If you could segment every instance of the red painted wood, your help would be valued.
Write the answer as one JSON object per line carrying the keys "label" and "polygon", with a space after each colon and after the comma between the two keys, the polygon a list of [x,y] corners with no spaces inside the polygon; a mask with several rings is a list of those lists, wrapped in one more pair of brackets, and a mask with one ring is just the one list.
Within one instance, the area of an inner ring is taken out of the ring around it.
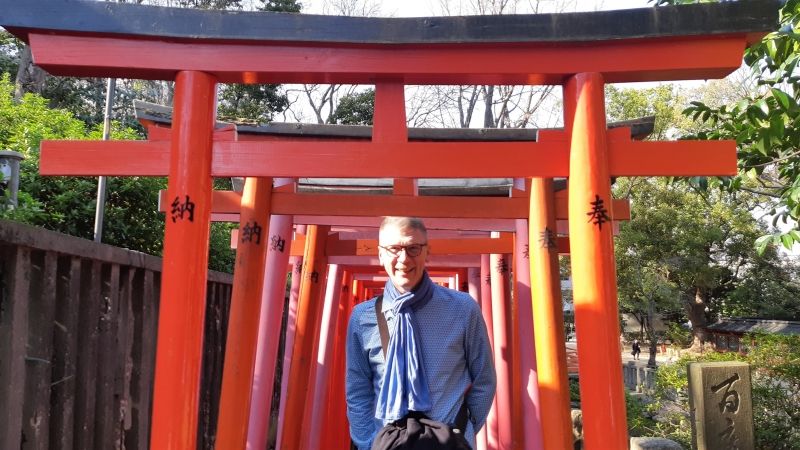
{"label": "red painted wood", "polygon": [[655,81],[721,78],[739,67],[746,42],[746,35],[712,36],[697,36],[584,43],[543,43],[446,45],[417,44],[359,45],[286,44],[267,42],[252,45],[195,41],[190,43],[124,38],[54,35],[30,33],[29,40],[36,63],[53,75],[137,78],[171,80],[177,70],[203,71],[212,74],[224,83],[322,83],[371,84],[378,80],[394,80],[409,84],[481,84],[504,85],[561,84],[564,78],[575,73],[594,71],[603,74],[607,82]]}
{"label": "red painted wood", "polygon": [[202,344],[204,323],[212,180],[211,175],[211,149],[216,99],[214,78],[207,74],[195,72],[179,72],[176,79],[174,107],[175,111],[175,126],[172,135],[169,186],[170,198],[175,198],[183,206],[193,203],[192,210],[183,209],[182,213],[172,212],[167,215],[164,245],[164,259],[159,317],[151,440],[151,449],[173,450],[195,448],[196,442]]}
{"label": "red painted wood", "polygon": [[[273,179],[248,177],[245,182],[241,205],[243,225],[249,231],[239,234],[234,273],[234,279],[226,343],[216,442],[217,448],[246,448],[248,429],[259,324],[264,283],[267,249],[269,245],[270,215],[270,202]],[[274,267],[270,268],[284,274],[285,270]]]}
{"label": "red painted wood", "polygon": [[[548,240],[542,241],[539,233],[529,233],[528,221],[520,219],[517,222],[517,230],[514,236],[514,279],[516,312],[513,316],[516,330],[514,344],[518,358],[518,367],[514,374],[519,378],[518,396],[520,403],[520,414],[518,423],[520,448],[527,450],[542,450],[548,448],[543,445],[543,432],[541,403],[538,383],[537,354],[538,350],[534,338],[535,329],[532,308],[532,292],[541,288],[532,283],[530,266],[532,254],[542,247],[542,242],[547,246]],[[533,211],[545,211],[544,205],[532,205]],[[550,213],[553,213],[551,204]]]}
{"label": "red painted wood", "polygon": [[512,392],[513,354],[511,346],[510,331],[512,324],[508,311],[510,305],[509,276],[510,266],[507,255],[493,254],[490,257],[491,296],[492,308],[495,367],[497,374],[497,387],[495,399],[495,408],[497,432],[497,450],[513,450],[512,409]]}
{"label": "red painted wood", "polygon": [[316,367],[314,379],[314,388],[307,403],[306,413],[307,417],[303,424],[304,436],[303,447],[309,450],[314,450],[327,447],[333,435],[321,432],[326,428],[326,423],[334,421],[328,414],[331,402],[336,398],[339,390],[343,390],[344,385],[335,384],[331,381],[337,376],[336,369],[336,347],[339,336],[339,324],[348,322],[348,317],[339,314],[343,308],[342,301],[347,302],[346,296],[342,295],[343,270],[341,266],[329,264],[327,281],[324,294],[324,305],[321,317],[319,331],[319,342],[316,354]]}
{"label": "red painted wood", "polygon": [[322,226],[308,226],[306,237],[306,247],[298,305],[293,356],[291,363],[286,405],[283,427],[281,448],[288,450],[300,450],[302,441],[301,429],[306,407],[311,406],[306,404],[309,391],[313,392],[313,386],[310,385],[314,372],[313,366],[316,361],[315,344],[323,302],[319,299],[327,272],[327,259],[324,254],[325,242],[330,227]]}
{"label": "red painted wood", "polygon": [[[299,302],[299,296],[301,284],[303,261],[303,256],[297,257],[294,256],[289,258],[292,268],[292,276],[286,326],[283,365],[281,383],[281,393],[276,448],[282,448],[283,436],[288,396],[288,388],[291,372],[290,368],[294,354],[294,345],[296,333]],[[298,224],[296,228],[295,237],[300,236],[305,236],[307,229],[306,225]]]}
{"label": "red painted wood", "polygon": [[406,123],[404,92],[404,84],[397,82],[377,82],[375,86],[375,97],[372,141],[378,143],[404,143],[408,141],[408,131]]}
{"label": "red painted wood", "polygon": [[[303,194],[272,192],[272,213],[284,215],[361,216],[374,218],[389,215],[409,215],[421,217],[481,218],[486,220],[485,228],[496,222],[496,218],[527,218],[529,206],[527,198],[449,196],[425,197],[334,194]],[[241,197],[240,193],[232,191],[213,191],[213,212],[219,214],[238,214],[238,207]],[[630,205],[628,199],[614,199],[610,215],[615,221],[630,220]],[[567,197],[562,196],[556,199],[555,212],[557,219],[568,219]],[[167,197],[162,190],[160,202],[160,211],[166,211]],[[373,222],[361,222],[368,226],[373,224],[376,219],[369,219]],[[306,217],[303,222],[298,217],[298,223],[310,223]],[[438,226],[436,221],[432,221],[431,230]],[[238,219],[234,217],[225,217],[229,220]]]}
{"label": "red painted wood", "polygon": [[[568,141],[559,139],[536,142],[420,142],[380,144],[339,140],[333,141],[305,142],[288,140],[276,141],[214,142],[212,175],[216,177],[247,176],[286,177],[340,177],[427,178],[568,177]],[[41,145],[40,174],[46,175],[165,176],[168,170],[169,146],[165,141],[43,141]],[[609,144],[609,172],[611,176],[671,176],[732,175],[736,173],[736,146],[734,141],[689,141],[663,142],[612,140]],[[426,161],[426,164],[385,164],[400,154],[410,161]]]}
{"label": "red painted wood", "polygon": [[352,287],[353,273],[349,270],[343,270],[339,308],[339,316],[336,327],[336,337],[334,341],[333,373],[330,381],[331,395],[329,403],[325,406],[327,419],[323,424],[323,428],[320,432],[322,436],[326,436],[331,449],[342,450],[348,450],[350,444],[349,425],[346,413],[345,386],[346,352],[345,346],[349,319],[353,304],[352,299]]}
{"label": "red painted wood", "polygon": [[[480,257],[479,267],[480,275],[481,293],[480,300],[482,315],[486,324],[489,340],[494,354],[496,354],[496,346],[494,340],[494,322],[492,293],[491,282],[491,256],[483,253]],[[497,397],[495,396],[484,428],[484,432],[487,450],[497,450],[498,440],[497,405]]]}
{"label": "red painted wood", "polygon": [[533,179],[530,198],[531,206],[531,213],[529,221],[529,236],[539,244],[530,247],[530,260],[529,273],[532,289],[532,308],[534,320],[534,333],[540,405],[540,421],[542,429],[548,431],[542,435],[544,448],[555,450],[571,450],[573,446],[572,419],[570,409],[563,313],[558,256],[558,249],[542,243],[541,239],[547,235],[548,231],[555,233],[556,222],[554,211],[553,179]]}
{"label": "red painted wood", "polygon": [[[289,334],[287,330],[282,329],[281,324],[284,313],[287,273],[291,273],[290,252],[293,225],[291,216],[271,216],[270,221],[263,294],[260,300],[261,306],[259,322],[258,341],[256,354],[247,442],[249,448],[262,449],[267,447],[269,428],[276,425],[271,414],[273,406],[273,392],[276,368],[281,367],[277,357],[282,332]],[[293,179],[275,179],[273,185],[273,190],[295,183]],[[282,239],[283,246],[279,245]]]}
{"label": "red painted wood", "polygon": [[590,217],[596,220],[571,220],[569,224],[572,253],[571,260],[576,327],[578,339],[580,386],[585,448],[628,449],[625,400],[622,383],[622,365],[618,339],[620,334],[612,228],[609,220],[602,226],[602,213],[611,198],[607,145],[605,129],[604,80],[599,73],[586,73],[571,77],[565,87],[566,104],[571,102],[574,113],[572,120],[572,151],[570,165],[569,208],[571,217]]}

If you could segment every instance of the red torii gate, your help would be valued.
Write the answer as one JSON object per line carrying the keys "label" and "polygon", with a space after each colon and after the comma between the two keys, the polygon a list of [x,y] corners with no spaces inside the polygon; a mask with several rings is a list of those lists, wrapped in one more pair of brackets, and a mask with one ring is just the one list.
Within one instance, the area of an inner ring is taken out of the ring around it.
{"label": "red torii gate", "polygon": [[[56,75],[101,76],[175,80],[175,123],[170,142],[55,142],[42,144],[42,171],[67,175],[148,175],[169,166],[169,198],[175,199],[167,221],[152,436],[152,448],[192,448],[195,441],[198,381],[212,176],[264,176],[251,195],[268,198],[270,178],[278,176],[352,177],[353,166],[372,177],[404,178],[505,177],[536,178],[569,177],[570,235],[579,348],[586,448],[627,448],[627,437],[617,337],[619,333],[611,229],[607,227],[611,176],[731,174],[735,171],[735,145],[731,142],[638,143],[606,130],[602,88],[606,82],[663,80],[722,77],[739,66],[743,47],[774,27],[777,7],[773,0],[580,14],[410,19],[368,19],[176,10],[114,4],[31,0],[22,5],[2,0],[5,14],[1,24],[31,45],[36,64]],[[376,84],[376,115],[372,142],[298,143],[290,139],[261,143],[213,140],[215,86],[217,82],[274,83],[298,82]],[[533,143],[492,143],[490,154],[483,143],[408,142],[404,123],[402,89],[404,84],[558,84],[564,86],[565,128]],[[544,219],[531,207],[530,230],[541,232]],[[269,214],[269,204],[249,204],[252,214]],[[385,164],[398,156],[425,164]],[[531,202],[548,186],[535,180]],[[197,24],[203,24],[203,34],[196,33]]]}
{"label": "red torii gate", "polygon": [[[512,445],[517,446],[523,441],[528,448],[538,448],[542,439],[539,430],[538,417],[547,416],[560,416],[563,432],[554,434],[566,437],[570,435],[566,408],[568,387],[565,376],[553,376],[560,381],[555,387],[560,396],[557,401],[545,400],[541,406],[538,400],[538,387],[536,377],[536,364],[532,359],[532,352],[519,351],[519,348],[532,348],[522,344],[533,344],[532,338],[533,334],[530,322],[519,318],[531,317],[530,305],[530,280],[516,282],[517,289],[526,291],[515,294],[518,312],[510,316],[509,320],[514,326],[503,325],[501,329],[510,328],[512,335],[522,340],[510,346],[514,352],[513,362],[517,363],[513,370],[503,368],[504,378],[521,377],[520,383],[525,380],[527,393],[522,396],[512,396],[514,403],[503,402],[497,414],[498,423],[502,423],[504,427],[510,426],[514,431]],[[307,214],[332,214],[333,209],[338,214],[359,214],[363,216],[413,214],[419,211],[434,211],[442,217],[461,214],[458,210],[469,205],[483,205],[479,210],[488,211],[487,215],[493,214],[502,216],[509,215],[520,218],[529,218],[529,202],[527,198],[518,199],[511,210],[511,214],[502,212],[509,209],[501,199],[492,204],[492,199],[472,197],[468,198],[436,197],[417,198],[412,203],[384,195],[371,198],[362,194],[357,196],[331,195],[315,196],[311,195],[288,197],[293,200],[288,202],[287,197],[273,190],[271,204],[273,213],[291,214],[300,210]],[[521,279],[529,269],[526,259],[518,259],[522,244],[516,243],[514,252],[509,238],[502,244],[503,239],[480,240],[474,237],[466,239],[437,239],[432,232],[429,236],[429,241],[436,254],[435,259],[439,260],[438,254],[515,254],[515,265],[524,263],[524,271],[516,270],[512,271]],[[244,126],[248,132],[246,140],[275,139],[270,134],[292,134],[314,139],[348,138],[363,138],[371,134],[371,127],[355,127],[328,125],[302,126],[312,129],[299,131],[297,127],[282,127],[286,124],[274,124],[264,127]],[[444,137],[454,140],[484,140],[489,141],[510,140],[525,140],[532,141],[532,130],[500,130],[496,129],[482,130],[464,130],[408,129],[409,139],[415,138],[419,139],[421,135],[426,139],[440,140]],[[554,315],[552,311],[560,311],[560,296],[557,291],[558,281],[557,276],[550,284],[557,292],[546,292],[552,298],[542,302],[538,316],[550,318],[541,322],[536,328],[544,331],[537,334],[539,340],[545,342],[540,347],[547,348],[562,347],[563,330],[553,324],[560,324],[562,320],[561,315]],[[338,234],[327,236],[325,254],[329,263],[338,256],[377,255],[377,246],[373,230],[368,240],[354,239],[339,240]],[[214,191],[212,221],[215,214],[223,220],[237,220],[242,194],[235,192]],[[306,430],[322,429],[319,414],[324,407],[315,407],[328,390],[320,386],[320,374],[316,373],[317,386],[314,390],[309,386],[304,405],[305,417],[311,416],[311,420],[304,420],[304,426]],[[247,333],[242,333],[236,328],[232,328],[229,338],[228,362],[237,360],[234,355],[246,355],[249,351]],[[149,105],[158,110],[158,117],[144,120],[150,140],[165,139],[167,129],[153,124],[153,119],[163,124],[170,122],[164,119],[164,115],[170,113],[168,108]],[[557,218],[562,218],[566,229],[567,192],[562,190],[554,196],[554,206],[549,208],[545,207],[545,211],[553,210]],[[609,124],[610,128],[627,125],[635,127],[637,138],[642,138],[651,132],[654,119],[650,118],[618,124]],[[547,351],[541,352],[545,362],[542,366],[552,365],[552,372],[562,375],[566,373],[566,361],[563,350],[557,353],[556,361],[546,358]],[[629,216],[629,205],[624,201],[614,200],[608,216],[615,220],[627,220]],[[263,425],[263,419],[255,420],[265,415],[262,411],[269,406],[261,402],[251,405],[250,420],[251,429],[255,424]],[[251,380],[248,375],[239,373],[235,378],[226,378],[225,386],[249,386]],[[223,413],[232,409],[222,407],[218,426],[222,429],[228,424],[244,421]],[[247,444],[259,448],[263,445],[263,435],[250,429]],[[291,255],[303,256],[303,246],[307,243],[302,236],[292,242]],[[556,237],[558,253],[569,253],[569,243],[565,236]],[[356,280],[365,292],[371,293],[383,284]],[[515,229],[518,238],[525,240],[527,248],[527,224],[520,230],[518,224],[510,227]],[[229,390],[224,392],[223,400],[239,398],[247,393],[233,393]],[[523,191],[506,186],[506,190],[525,197],[530,188]],[[505,383],[501,383],[500,397],[505,399],[509,390]],[[443,188],[439,186],[438,191],[445,191],[449,193],[458,192],[459,188],[453,187]],[[255,310],[248,311],[242,315],[254,317],[258,314],[257,305]],[[505,289],[495,293],[499,301],[505,297]],[[330,223],[334,216],[323,216],[321,223]],[[462,221],[459,225],[450,224],[451,229],[463,227],[468,224]],[[538,291],[549,291],[544,288],[547,284],[540,281]],[[233,414],[246,413],[246,409],[237,408]],[[519,390],[522,386],[514,385],[510,388],[513,393]],[[323,315],[322,326],[326,326],[328,318]],[[488,230],[504,228],[487,228],[485,223],[479,226]],[[162,211],[166,199],[162,191]],[[359,297],[363,299],[372,297],[362,293]],[[486,187],[482,189],[471,188],[472,191],[479,190],[485,193]],[[330,292],[325,295],[326,309]],[[232,246],[238,241],[238,236],[232,239]],[[306,444],[306,448],[315,448],[315,444]],[[304,431],[301,435],[307,438],[310,434]],[[498,367],[505,366],[505,362],[499,361]],[[329,180],[328,183],[337,184],[337,180]],[[440,207],[425,207],[425,203]],[[360,189],[369,184],[359,183]],[[282,428],[298,426],[293,423]],[[322,304],[322,299],[316,298],[317,303]],[[489,314],[487,321],[494,320]],[[523,397],[527,397],[525,401],[519,402]],[[322,400],[320,404],[325,405],[326,400]],[[328,421],[336,420],[334,415]],[[245,138],[240,133],[238,139]],[[299,417],[299,413],[293,413],[292,415]],[[260,398],[254,394],[252,399]],[[523,430],[527,437],[521,436]],[[268,380],[273,378],[267,373]],[[375,226],[373,217],[371,226]],[[222,434],[223,439],[229,435]],[[471,227],[477,226],[474,221]],[[137,106],[137,114],[141,111]],[[291,378],[296,380],[297,374]],[[428,225],[443,225],[431,223]],[[319,336],[323,341],[325,336]],[[491,271],[494,279],[495,272]],[[540,201],[539,205],[546,205]],[[552,269],[550,273],[557,273]],[[324,345],[321,340],[319,346]],[[511,418],[515,419],[513,424]]]}

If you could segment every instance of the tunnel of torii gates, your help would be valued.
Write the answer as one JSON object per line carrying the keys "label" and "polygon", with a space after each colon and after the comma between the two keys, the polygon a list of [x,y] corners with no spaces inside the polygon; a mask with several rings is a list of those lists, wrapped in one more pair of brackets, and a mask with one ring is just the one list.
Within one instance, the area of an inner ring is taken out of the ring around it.
{"label": "tunnel of torii gates", "polygon": [[[375,228],[381,215],[414,215],[426,218],[431,230],[431,273],[439,282],[454,277],[479,299],[491,332],[499,381],[494,411],[478,444],[482,448],[571,449],[572,438],[557,257],[559,248],[570,253],[585,444],[588,450],[629,448],[621,370],[612,224],[619,211],[610,194],[611,177],[731,175],[737,172],[734,141],[634,141],[628,127],[607,129],[603,91],[606,83],[722,78],[740,66],[743,50],[776,26],[778,2],[763,0],[585,13],[421,18],[365,18],[188,10],[99,2],[40,0],[0,0],[0,25],[30,45],[35,63],[53,75],[175,80],[172,126],[152,133],[146,141],[43,141],[40,170],[44,175],[168,176],[166,223],[150,442],[152,449],[195,449],[210,221],[216,209],[237,213],[240,223],[216,443],[216,449],[263,448],[280,328],[285,277],[292,248],[303,246],[300,278],[279,431],[280,449],[347,448],[343,385],[343,333],[350,306],[376,292]],[[272,136],[249,140],[234,127],[215,127],[217,83],[335,83],[375,85],[374,125],[368,138]],[[404,89],[406,85],[561,85],[564,129],[539,131],[534,139],[424,138],[412,139],[406,124]],[[418,179],[488,179],[521,179],[510,198],[418,194]],[[295,178],[379,178],[393,180],[391,195],[363,196],[296,191]],[[212,177],[245,177],[243,193],[213,193]],[[568,178],[568,191],[555,195],[553,178]],[[559,218],[567,221],[568,242],[555,235]],[[506,282],[512,265],[516,279],[513,303]],[[466,232],[499,231],[495,240]],[[306,228],[290,243],[293,222]],[[489,273],[491,290],[474,276]],[[330,232],[345,227],[350,239]]]}

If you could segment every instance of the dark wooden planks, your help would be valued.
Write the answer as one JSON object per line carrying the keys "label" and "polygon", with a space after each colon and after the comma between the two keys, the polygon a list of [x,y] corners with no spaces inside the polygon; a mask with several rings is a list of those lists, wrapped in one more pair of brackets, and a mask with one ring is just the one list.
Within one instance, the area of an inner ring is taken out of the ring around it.
{"label": "dark wooden planks", "polygon": [[204,338],[204,349],[201,379],[201,384],[198,431],[198,449],[207,450],[213,450],[215,441],[224,359],[231,295],[231,287],[209,279],[207,291],[207,299]]}
{"label": "dark wooden planks", "polygon": [[28,303],[14,300],[27,298],[30,280],[30,250],[25,248],[0,246],[0,449],[19,449],[21,444],[22,428],[22,413],[25,396],[25,361],[28,327]]}
{"label": "dark wooden planks", "polygon": [[[156,258],[10,222],[0,221],[0,449],[42,449],[65,450],[148,449],[160,287],[160,261]],[[212,316],[212,328],[223,327],[212,335],[214,344],[205,349],[208,360],[215,361],[211,376],[201,390],[209,393],[208,407],[200,421],[209,424],[206,448],[211,448],[215,428],[224,341],[232,279],[230,275],[211,272],[209,276],[209,301],[218,312]]]}
{"label": "dark wooden planks", "polygon": [[51,450],[73,450],[73,444],[77,356],[79,352],[78,343],[78,314],[81,290],[81,259],[67,255],[59,258],[56,288],[57,295],[53,333],[53,379],[51,389],[52,406],[50,428],[51,437],[50,442]]}
{"label": "dark wooden planks", "polygon": [[75,448],[86,449],[93,449],[95,444],[94,433],[96,411],[98,340],[100,313],[101,306],[99,301],[102,281],[102,261],[85,260],[82,265],[81,282],[81,299],[79,309],[78,342],[79,351],[76,375],[79,381],[76,386],[76,397],[74,413],[74,442]]}
{"label": "dark wooden planks", "polygon": [[22,430],[23,449],[49,450],[50,429],[49,424],[51,412],[50,403],[50,392],[52,381],[53,336],[55,329],[54,321],[55,317],[57,265],[57,255],[52,252],[31,252],[30,267],[30,282],[28,308],[29,317],[27,347],[25,358],[26,368],[25,398],[23,411]]}
{"label": "dark wooden planks", "polygon": [[119,425],[121,421],[115,376],[119,366],[118,338],[117,333],[119,326],[119,314],[120,266],[116,264],[103,264],[100,296],[98,300],[99,314],[97,337],[97,373],[95,415],[94,419],[96,448],[113,448],[113,443],[119,439]]}
{"label": "dark wooden planks", "polygon": [[133,450],[147,450],[149,446],[150,415],[152,402],[152,392],[155,367],[155,360],[157,325],[157,309],[160,279],[160,274],[149,270],[139,270],[133,279],[131,306],[134,315],[133,324],[133,344],[131,348],[132,363],[130,393],[130,414],[131,426],[125,437],[126,448]]}

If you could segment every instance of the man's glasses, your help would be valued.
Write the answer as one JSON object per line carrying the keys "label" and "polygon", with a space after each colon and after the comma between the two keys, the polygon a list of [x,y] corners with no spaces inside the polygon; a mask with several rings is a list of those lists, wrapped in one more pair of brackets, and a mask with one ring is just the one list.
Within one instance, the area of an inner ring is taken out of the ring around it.
{"label": "man's glasses", "polygon": [[407,257],[416,257],[421,254],[423,249],[427,244],[427,243],[423,244],[414,244],[403,246],[402,245],[378,246],[393,256],[399,256],[402,251],[405,250]]}

